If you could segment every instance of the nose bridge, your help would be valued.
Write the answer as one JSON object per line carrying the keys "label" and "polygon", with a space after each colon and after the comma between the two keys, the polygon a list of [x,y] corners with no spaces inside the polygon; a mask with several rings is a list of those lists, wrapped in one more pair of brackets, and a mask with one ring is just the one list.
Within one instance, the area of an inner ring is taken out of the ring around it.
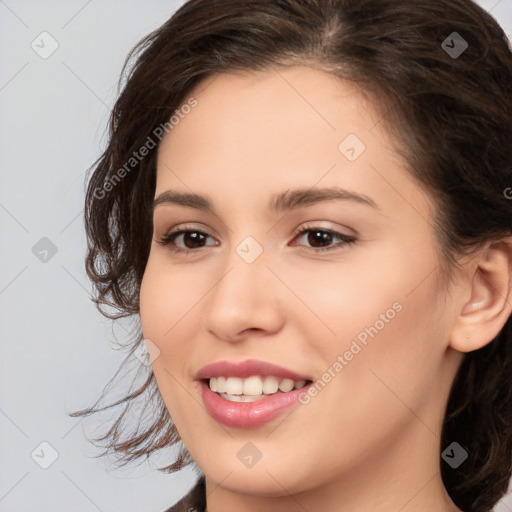
{"label": "nose bridge", "polygon": [[216,296],[215,300],[218,302],[224,299],[232,299],[241,306],[250,303],[257,304],[259,294],[266,288],[268,298],[268,274],[271,274],[267,268],[268,256],[262,245],[253,236],[246,236],[238,245],[234,245],[226,257],[222,267],[223,269],[222,276],[213,291]]}
{"label": "nose bridge", "polygon": [[209,298],[204,317],[205,328],[219,337],[228,340],[236,340],[239,333],[248,329],[257,329],[265,331],[272,331],[279,327],[281,314],[278,306],[277,287],[272,285],[273,275],[267,267],[268,262],[268,255],[263,246],[253,236],[246,236],[240,243],[231,249],[221,265],[222,272],[212,290]]}

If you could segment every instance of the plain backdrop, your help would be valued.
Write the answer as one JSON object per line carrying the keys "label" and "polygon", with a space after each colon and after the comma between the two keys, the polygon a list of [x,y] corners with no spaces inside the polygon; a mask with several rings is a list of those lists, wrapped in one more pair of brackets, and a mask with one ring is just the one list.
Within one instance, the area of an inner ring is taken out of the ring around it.
{"label": "plain backdrop", "polygon": [[[99,315],[90,299],[91,287],[84,270],[85,238],[82,222],[85,172],[99,156],[105,144],[108,115],[115,100],[119,75],[127,53],[139,40],[170,17],[183,1],[0,0],[0,167],[0,226],[2,244],[0,274],[0,479],[0,512],[122,512],[159,512],[176,501],[195,483],[196,475],[191,468],[170,476],[156,471],[154,461],[117,470],[108,458],[93,458],[97,452],[84,436],[91,432],[90,421],[71,418],[65,412],[91,405],[126,355],[115,345],[127,337],[127,324],[114,325]],[[483,0],[479,3],[496,17],[510,37],[512,33],[512,0]],[[498,512],[512,511],[512,495],[495,508]]]}

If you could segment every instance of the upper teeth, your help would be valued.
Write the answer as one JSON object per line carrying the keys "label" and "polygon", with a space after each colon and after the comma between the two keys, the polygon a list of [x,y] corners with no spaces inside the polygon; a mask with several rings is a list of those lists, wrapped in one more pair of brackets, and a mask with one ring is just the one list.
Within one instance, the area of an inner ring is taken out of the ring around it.
{"label": "upper teeth", "polygon": [[261,376],[251,376],[245,379],[233,377],[213,377],[209,379],[209,386],[212,391],[219,393],[225,393],[229,395],[248,395],[257,396],[263,394],[271,394],[275,393],[279,390],[283,392],[288,392],[294,389],[299,389],[305,386],[306,380],[295,381],[291,379],[279,379],[273,376],[259,377]]}

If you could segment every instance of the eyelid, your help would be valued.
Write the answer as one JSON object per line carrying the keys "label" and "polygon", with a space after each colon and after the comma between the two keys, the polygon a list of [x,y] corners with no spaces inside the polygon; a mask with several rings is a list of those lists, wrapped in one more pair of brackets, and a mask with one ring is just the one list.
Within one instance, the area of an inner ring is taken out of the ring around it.
{"label": "eyelid", "polygon": [[346,226],[335,227],[322,225],[324,221],[309,221],[302,224],[296,229],[295,234],[298,234],[305,230],[315,230],[331,232],[339,234],[348,237],[359,237],[359,234],[353,229],[349,228]]}
{"label": "eyelid", "polygon": [[[312,229],[323,230],[340,234],[349,237],[351,236],[358,237],[358,233],[354,230],[347,227],[335,228],[321,225],[323,221],[309,221],[302,224],[293,232],[293,237],[307,229]],[[196,225],[192,225],[188,223],[178,224],[172,228],[163,230],[164,232],[164,236],[183,231],[195,231],[204,233],[213,238],[215,238],[207,228],[199,227]],[[351,233],[339,232],[338,229],[343,229],[348,231]]]}
{"label": "eyelid", "polygon": [[[184,231],[189,231],[200,232],[205,234],[213,238],[215,238],[211,233],[209,229],[205,228],[200,225],[193,225],[189,223],[185,223],[179,224],[171,228],[165,229],[160,230],[162,234],[161,237],[167,236]],[[155,230],[155,233],[159,230]]]}
{"label": "eyelid", "polygon": [[[294,231],[291,247],[298,246],[305,250],[314,254],[339,250],[347,246],[350,246],[358,241],[358,236],[350,235],[329,227],[324,227],[320,225],[321,221],[317,221],[303,224]],[[342,241],[326,247],[308,247],[295,242],[299,237],[309,232],[316,231],[327,233],[338,238]],[[191,232],[196,233],[200,233],[210,238],[215,239],[208,231],[187,224],[182,225],[178,225],[163,234],[159,239],[155,241],[161,245],[166,246],[173,244],[174,240],[180,236]],[[206,245],[190,249],[173,246],[169,250],[175,253],[188,254],[201,252],[208,247],[219,245],[218,239],[215,244]]]}
{"label": "eyelid", "polygon": [[[187,224],[180,224],[168,230],[165,230],[162,235],[158,236],[155,241],[161,245],[170,245],[171,241],[169,240],[173,237],[175,237],[174,239],[183,234],[189,232],[201,233],[215,240],[215,237],[209,233],[207,229],[200,228]],[[206,247],[201,247],[197,249],[178,249],[174,248],[173,251],[178,252],[197,252]],[[217,244],[214,245],[218,245],[218,240]]]}
{"label": "eyelid", "polygon": [[339,242],[326,247],[315,248],[313,247],[305,247],[297,243],[293,243],[292,247],[297,245],[310,252],[317,254],[325,252],[340,250],[344,247],[349,246],[349,247],[358,241],[358,237],[346,234],[335,229],[324,227],[315,224],[311,225],[304,225],[297,230],[294,236],[293,240],[299,239],[307,233],[317,231],[327,233],[342,240],[341,247]]}

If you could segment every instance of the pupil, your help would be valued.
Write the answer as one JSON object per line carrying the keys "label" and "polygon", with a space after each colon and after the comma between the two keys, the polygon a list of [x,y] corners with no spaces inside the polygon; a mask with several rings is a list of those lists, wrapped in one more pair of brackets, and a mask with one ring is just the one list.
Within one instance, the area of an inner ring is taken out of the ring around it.
{"label": "pupil", "polygon": [[[321,231],[311,231],[308,236],[308,242],[314,247],[318,245],[329,244],[331,241],[331,234],[327,232]],[[190,248],[190,244],[186,243],[187,238],[191,242],[193,247],[200,247],[202,242],[204,241],[204,235],[201,233],[195,232],[191,232],[184,235],[185,245]]]}
{"label": "pupil", "polygon": [[315,246],[315,243],[320,242],[320,246],[323,242],[325,244],[330,242],[331,234],[326,232],[318,231],[312,231],[308,237],[308,242],[313,246]]}
{"label": "pupil", "polygon": [[186,243],[187,238],[191,239],[193,247],[200,246],[201,239],[205,236],[201,233],[193,232],[190,233],[186,233],[184,237],[184,241],[186,246],[190,248],[189,244]]}

